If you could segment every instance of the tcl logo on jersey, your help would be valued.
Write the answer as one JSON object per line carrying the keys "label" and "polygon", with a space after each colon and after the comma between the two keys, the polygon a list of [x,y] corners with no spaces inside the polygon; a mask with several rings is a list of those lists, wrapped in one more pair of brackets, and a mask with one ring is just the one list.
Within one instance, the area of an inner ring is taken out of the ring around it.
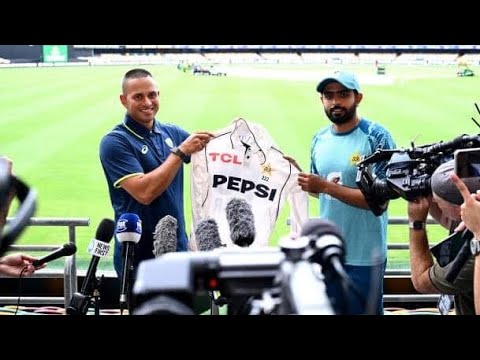
{"label": "tcl logo on jersey", "polygon": [[210,157],[211,161],[220,161],[224,163],[228,163],[237,164],[239,165],[243,163],[238,159],[238,155],[234,155],[226,153],[209,153],[208,156]]}
{"label": "tcl logo on jersey", "polygon": [[266,198],[271,201],[274,201],[276,195],[277,189],[271,189],[267,186],[263,184],[256,184],[252,181],[232,176],[228,177],[224,175],[213,175],[213,188],[226,184],[227,189],[243,193],[245,193],[248,191],[254,191],[253,194],[260,198]]}

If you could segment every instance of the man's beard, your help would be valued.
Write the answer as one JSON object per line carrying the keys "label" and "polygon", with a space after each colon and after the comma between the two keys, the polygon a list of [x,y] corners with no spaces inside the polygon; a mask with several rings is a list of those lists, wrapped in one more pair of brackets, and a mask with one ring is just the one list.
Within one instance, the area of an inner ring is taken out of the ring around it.
{"label": "man's beard", "polygon": [[[333,108],[329,110],[325,110],[325,113],[332,123],[339,125],[347,123],[349,121],[355,117],[356,110],[355,106],[348,109],[339,107]],[[344,110],[344,113],[341,115],[334,115],[333,116],[332,111],[338,109]]]}

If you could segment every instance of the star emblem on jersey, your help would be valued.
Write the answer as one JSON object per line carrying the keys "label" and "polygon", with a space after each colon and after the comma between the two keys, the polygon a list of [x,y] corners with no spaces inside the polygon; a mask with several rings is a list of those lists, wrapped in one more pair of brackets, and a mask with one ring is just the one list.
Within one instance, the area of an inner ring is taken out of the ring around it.
{"label": "star emblem on jersey", "polygon": [[350,162],[351,164],[356,166],[361,159],[361,158],[360,154],[356,153],[352,154],[350,158]]}
{"label": "star emblem on jersey", "polygon": [[141,149],[141,153],[144,154],[146,154],[148,151],[148,147],[147,145],[143,145]]}
{"label": "star emblem on jersey", "polygon": [[268,176],[270,177],[273,170],[270,164],[271,163],[266,163],[268,164],[261,165],[262,171],[262,175]]}

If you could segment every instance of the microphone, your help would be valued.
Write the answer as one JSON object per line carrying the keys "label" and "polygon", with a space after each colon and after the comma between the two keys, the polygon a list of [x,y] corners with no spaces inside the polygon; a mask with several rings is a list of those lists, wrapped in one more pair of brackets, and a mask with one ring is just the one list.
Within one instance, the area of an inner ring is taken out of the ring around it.
{"label": "microphone", "polygon": [[96,270],[101,257],[105,257],[108,253],[110,247],[109,244],[113,236],[115,225],[114,221],[110,219],[104,218],[100,223],[97,228],[95,236],[91,241],[88,247],[88,252],[92,255],[92,259],[90,263],[87,271],[86,276],[82,284],[81,293],[85,295],[85,294],[89,293],[90,286],[95,277]]}
{"label": "microphone", "polygon": [[323,280],[324,276],[319,276],[320,266],[311,262],[311,242],[308,236],[304,236],[294,239],[288,236],[280,240],[279,245],[282,251],[285,255],[285,260],[280,267],[280,275],[277,282],[280,286],[281,292],[281,298],[279,310],[279,315],[288,314],[296,314],[300,315],[313,314],[333,314],[334,312],[326,292],[326,286]]}
{"label": "microphone", "polygon": [[206,219],[199,222],[194,232],[198,247],[200,251],[210,251],[220,247],[222,247],[218,226],[214,219]]}
{"label": "microphone", "polygon": [[236,198],[232,198],[228,203],[226,207],[226,216],[230,229],[230,233],[231,239],[235,245],[242,247],[247,247],[251,245],[255,238],[255,228],[253,212],[250,205],[244,199]]}
{"label": "microphone", "polygon": [[311,260],[319,264],[323,267],[327,267],[334,266],[333,259],[338,259],[343,266],[345,253],[344,246],[344,241],[341,232],[335,224],[329,221],[322,219],[310,219],[303,225],[300,236],[307,236],[310,240],[311,247],[315,250],[314,254],[311,256]]}
{"label": "microphone", "polygon": [[[201,251],[211,251],[217,248],[224,246],[221,241],[219,232],[218,225],[214,219],[207,219],[199,222],[194,232],[197,243],[198,249]],[[211,314],[216,313],[218,314],[218,306],[222,306],[227,304],[227,299],[218,291],[208,291],[209,296],[211,300]]]}
{"label": "microphone", "polygon": [[105,257],[108,253],[110,247],[109,244],[113,236],[115,228],[115,223],[112,219],[103,218],[97,228],[95,236],[96,237],[91,240],[87,250],[92,256],[86,275],[84,279],[80,293],[76,293],[73,295],[68,308],[67,309],[67,314],[72,315],[86,315],[92,294],[94,290],[96,278],[96,272],[99,261],[101,257]]}
{"label": "microphone", "polygon": [[[362,302],[366,301],[360,294],[357,288],[348,275],[343,267],[345,254],[343,238],[339,229],[333,222],[323,219],[316,218],[307,220],[302,228],[300,235],[309,238],[311,250],[310,261],[319,264],[325,279],[324,279],[330,301],[335,313],[340,314],[349,314],[350,309],[349,300],[352,292],[357,295]],[[334,289],[333,294],[329,294],[330,289]],[[340,279],[340,288],[337,284]]]}
{"label": "microphone", "polygon": [[32,264],[34,267],[38,267],[46,263],[57,259],[64,256],[69,256],[75,254],[75,253],[77,249],[74,243],[67,243],[62,246],[62,247],[43,257],[33,261]]}
{"label": "microphone", "polygon": [[445,280],[452,284],[455,281],[463,267],[471,256],[470,241],[473,237],[473,233],[467,229],[465,229],[461,236],[465,241],[463,244],[454,260],[450,264],[448,269],[445,274]]}
{"label": "microphone", "polygon": [[172,252],[176,252],[177,246],[177,230],[178,226],[177,219],[170,215],[166,215],[158,221],[153,234],[153,253],[156,258],[166,253]]}
{"label": "microphone", "polygon": [[122,273],[120,297],[120,309],[122,313],[129,303],[131,291],[131,275],[133,268],[134,246],[140,240],[142,233],[142,226],[141,221],[138,215],[133,213],[126,213],[121,215],[117,222],[116,231],[116,236],[119,242],[122,243],[123,249],[124,260]]}

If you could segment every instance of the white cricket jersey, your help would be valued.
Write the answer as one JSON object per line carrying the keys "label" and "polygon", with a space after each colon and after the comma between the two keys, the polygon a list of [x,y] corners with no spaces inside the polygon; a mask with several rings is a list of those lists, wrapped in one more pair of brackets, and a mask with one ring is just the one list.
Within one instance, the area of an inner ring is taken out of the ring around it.
{"label": "white cricket jersey", "polygon": [[[298,170],[283,158],[283,154],[275,145],[270,135],[261,125],[238,118],[225,128],[214,132],[216,136],[207,145],[204,150],[193,154],[191,160],[192,227],[194,230],[199,222],[211,218],[217,222],[222,243],[229,247],[233,245],[230,236],[230,230],[226,215],[226,206],[232,198],[244,199],[253,209],[256,234],[252,247],[268,246],[270,236],[280,212],[286,200],[290,203],[291,215],[291,236],[298,236],[302,226],[308,219],[308,194],[302,190],[298,184]],[[191,247],[195,249],[194,231],[192,231]]]}

